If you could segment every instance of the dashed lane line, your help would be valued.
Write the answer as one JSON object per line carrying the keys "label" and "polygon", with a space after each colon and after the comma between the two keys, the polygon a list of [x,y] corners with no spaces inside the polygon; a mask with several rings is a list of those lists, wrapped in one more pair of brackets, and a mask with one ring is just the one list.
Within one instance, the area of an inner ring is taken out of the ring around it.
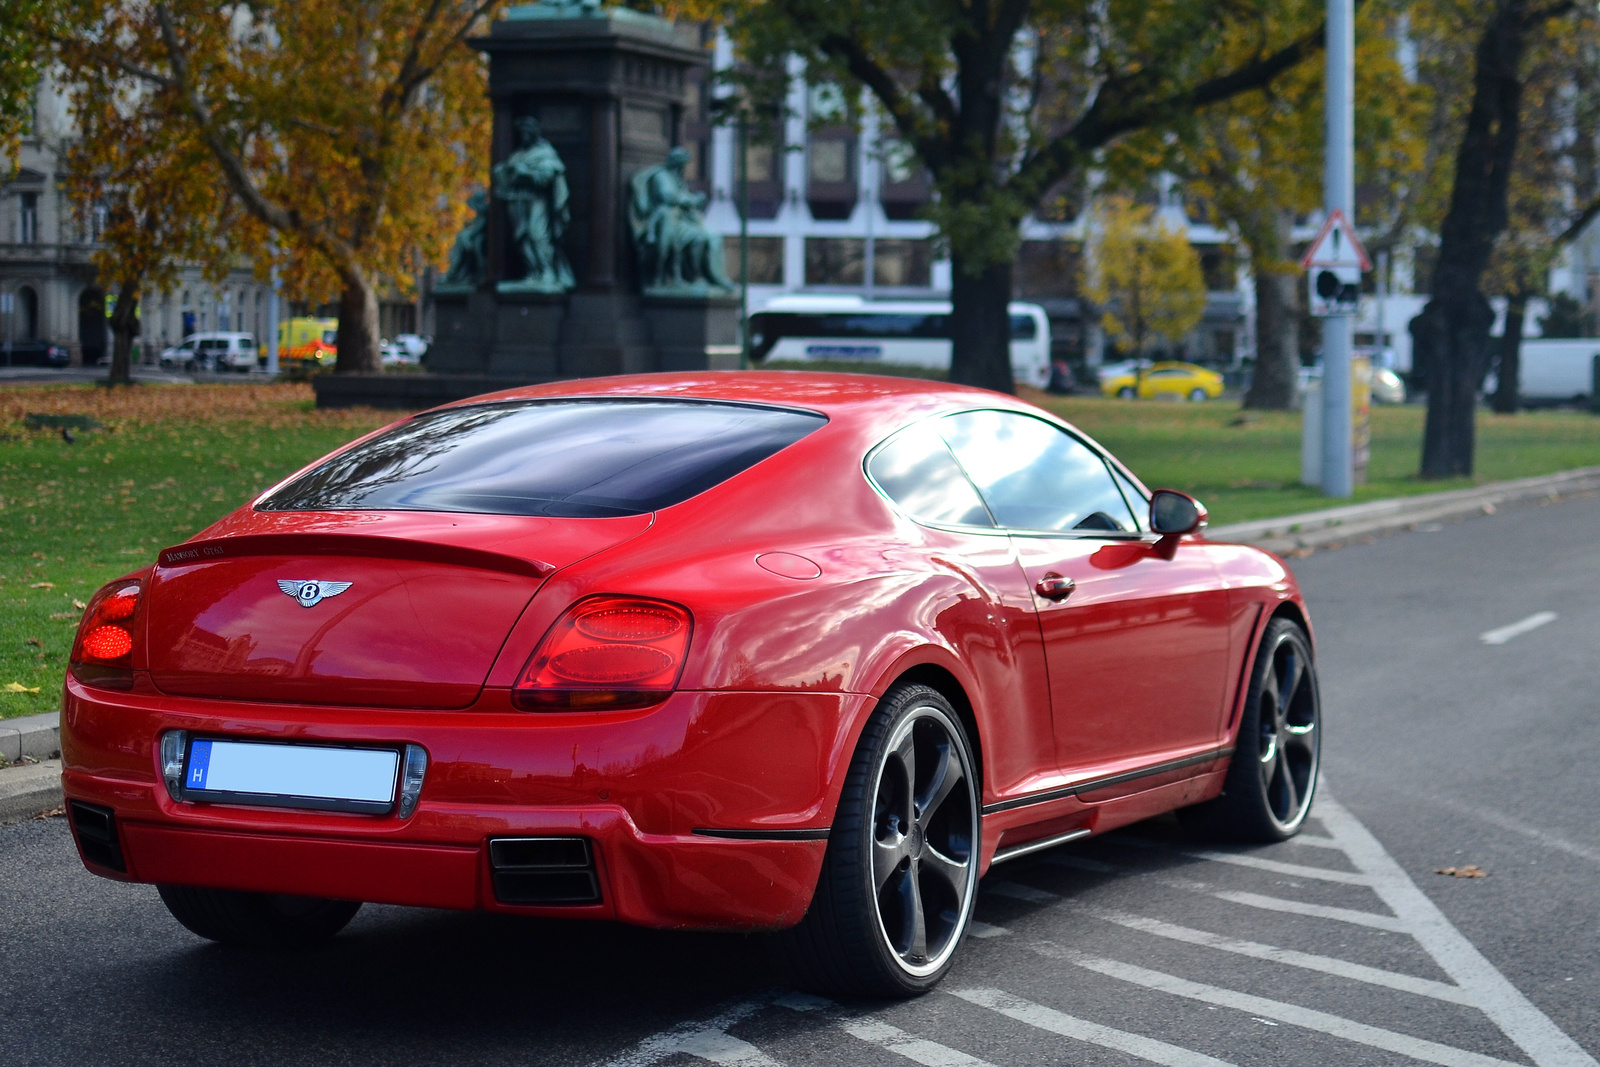
{"label": "dashed lane line", "polygon": [[1558,619],[1558,614],[1552,611],[1541,611],[1509,625],[1488,631],[1480,634],[1480,641],[1487,645],[1496,646],[1505,644],[1517,637],[1530,632]]}
{"label": "dashed lane line", "polygon": [[1355,867],[1370,879],[1374,891],[1449,977],[1472,994],[1479,1008],[1540,1067],[1600,1067],[1596,1061],[1513,986],[1461,932],[1457,930],[1359,820],[1325,793],[1319,800],[1319,818],[1325,828],[1339,842]]}
{"label": "dashed lane line", "polygon": [[987,1062],[961,1051],[901,1030],[881,1020],[864,1015],[851,1016],[843,1014],[839,1006],[831,1001],[808,994],[790,993],[777,998],[773,1003],[794,1011],[827,1015],[845,1032],[860,1040],[927,1067],[994,1067]]}
{"label": "dashed lane line", "polygon": [[1348,1041],[1446,1067],[1514,1067],[1512,1062],[1392,1031],[1301,1006],[1194,981],[1118,961],[1074,951],[1047,941],[1028,946],[1045,957],[1065,960],[1092,971],[1153,990],[1316,1031]]}
{"label": "dashed lane line", "polygon": [[1074,1017],[994,988],[951,989],[952,995],[1038,1029],[1071,1039],[1100,1046],[1168,1067],[1233,1067],[1228,1062],[1158,1040],[1105,1026]]}

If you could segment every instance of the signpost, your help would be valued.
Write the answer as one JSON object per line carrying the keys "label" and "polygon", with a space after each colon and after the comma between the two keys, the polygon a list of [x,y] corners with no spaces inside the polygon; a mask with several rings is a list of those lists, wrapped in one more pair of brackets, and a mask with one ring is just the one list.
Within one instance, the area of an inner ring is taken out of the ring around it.
{"label": "signpost", "polygon": [[1336,208],[1331,212],[1301,261],[1301,267],[1308,272],[1310,314],[1317,317],[1356,315],[1360,292],[1361,273],[1373,267],[1355,231],[1342,210]]}

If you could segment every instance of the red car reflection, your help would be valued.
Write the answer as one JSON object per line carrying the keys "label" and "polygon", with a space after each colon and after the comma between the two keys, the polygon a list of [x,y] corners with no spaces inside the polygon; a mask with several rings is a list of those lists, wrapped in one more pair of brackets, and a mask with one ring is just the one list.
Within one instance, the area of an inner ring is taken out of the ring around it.
{"label": "red car reflection", "polygon": [[408,417],[319,461],[93,598],[80,629],[66,686],[62,738],[69,816],[84,863],[97,875],[155,884],[175,918],[205,938],[245,944],[306,943],[337,933],[363,901],[609,919],[653,926],[770,929],[803,983],[844,993],[908,996],[931,987],[947,969],[969,925],[979,876],[993,864],[1174,809],[1206,832],[1273,841],[1297,833],[1310,807],[1318,763],[1318,699],[1306,612],[1288,570],[1268,553],[1202,539],[1203,508],[1173,491],[1148,492],[1120,463],[1070,426],[1013,397],[913,380],[807,373],[630,376],[514,390]]}

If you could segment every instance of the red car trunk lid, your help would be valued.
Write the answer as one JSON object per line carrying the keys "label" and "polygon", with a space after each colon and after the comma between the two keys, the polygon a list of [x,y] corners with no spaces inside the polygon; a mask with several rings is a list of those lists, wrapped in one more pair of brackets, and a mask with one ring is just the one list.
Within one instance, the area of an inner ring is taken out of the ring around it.
{"label": "red car trunk lid", "polygon": [[[648,515],[632,521],[527,519],[549,533],[539,559],[442,541],[358,533],[305,532],[247,533],[191,542],[163,552],[152,579],[148,603],[147,654],[152,680],[161,691],[177,695],[245,700],[438,709],[464,708],[475,699],[509,631],[547,575],[560,567],[627,538],[649,524]],[[527,539],[510,537],[510,541],[522,550]]]}

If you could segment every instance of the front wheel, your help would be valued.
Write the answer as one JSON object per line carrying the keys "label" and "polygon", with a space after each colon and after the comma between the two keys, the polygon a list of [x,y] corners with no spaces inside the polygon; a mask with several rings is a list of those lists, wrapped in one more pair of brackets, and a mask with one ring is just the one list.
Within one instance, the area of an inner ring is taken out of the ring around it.
{"label": "front wheel", "polygon": [[1306,633],[1293,622],[1278,617],[1267,624],[1257,655],[1233,754],[1220,797],[1179,812],[1186,826],[1208,836],[1244,842],[1272,843],[1286,840],[1300,831],[1311,809],[1320,763],[1320,697],[1314,665]]}
{"label": "front wheel", "polygon": [[979,834],[978,787],[970,743],[951,704],[934,689],[906,684],[887,693],[863,733],[847,777],[815,897],[802,923],[778,937],[779,947],[800,985],[828,995],[905,998],[929,991],[948,970],[970,923],[976,897]]}
{"label": "front wheel", "polygon": [[1189,397],[1190,401],[1195,402],[1200,402],[1208,399],[1208,393],[1202,388],[1195,388],[1190,392]]}
{"label": "front wheel", "polygon": [[1131,400],[1136,398],[1136,392],[1133,387],[1125,386],[1118,390],[1117,395],[1120,399]]}
{"label": "front wheel", "polygon": [[184,886],[160,885],[157,892],[173,917],[194,934],[220,943],[261,948],[286,948],[307,947],[331,938],[349,923],[361,906],[359,902],[255,893]]}

